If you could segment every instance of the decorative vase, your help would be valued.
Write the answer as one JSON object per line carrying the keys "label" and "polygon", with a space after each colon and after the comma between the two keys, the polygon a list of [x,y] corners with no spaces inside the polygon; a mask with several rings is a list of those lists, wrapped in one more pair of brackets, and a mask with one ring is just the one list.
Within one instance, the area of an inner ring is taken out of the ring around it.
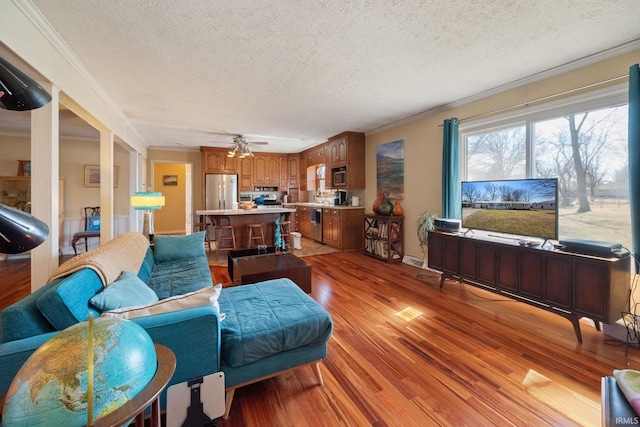
{"label": "decorative vase", "polygon": [[385,198],[384,190],[380,190],[378,198],[374,201],[372,209],[375,212],[373,213],[379,214],[379,208]]}
{"label": "decorative vase", "polygon": [[392,212],[393,217],[394,216],[403,216],[404,214],[404,210],[400,204],[400,202],[399,200],[395,200]]}
{"label": "decorative vase", "polygon": [[393,210],[393,204],[389,199],[385,198],[380,205],[378,209],[378,214],[381,215],[385,216],[389,216],[392,214]]}

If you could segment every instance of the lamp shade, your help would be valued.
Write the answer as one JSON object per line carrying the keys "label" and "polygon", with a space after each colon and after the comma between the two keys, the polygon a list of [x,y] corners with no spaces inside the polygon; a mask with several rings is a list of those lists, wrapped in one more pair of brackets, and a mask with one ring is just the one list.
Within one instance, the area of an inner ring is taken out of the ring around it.
{"label": "lamp shade", "polygon": [[0,58],[0,108],[17,111],[23,111],[37,109],[47,104],[52,100],[51,95],[32,79],[1,57]]}
{"label": "lamp shade", "polygon": [[9,254],[14,254],[28,251],[36,247],[45,241],[49,233],[49,228],[47,224],[25,212],[0,204],[0,253]]}
{"label": "lamp shade", "polygon": [[160,209],[164,206],[165,202],[165,198],[161,192],[136,192],[131,198],[131,206],[138,210],[156,210]]}

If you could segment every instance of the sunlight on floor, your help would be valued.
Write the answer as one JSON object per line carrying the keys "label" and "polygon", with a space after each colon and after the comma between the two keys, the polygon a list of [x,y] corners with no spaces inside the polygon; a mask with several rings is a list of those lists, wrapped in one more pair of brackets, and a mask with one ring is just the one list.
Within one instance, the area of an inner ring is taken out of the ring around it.
{"label": "sunlight on floor", "polygon": [[409,307],[406,308],[400,311],[395,313],[395,315],[406,321],[410,321],[423,314],[423,313],[409,306]]}
{"label": "sunlight on floor", "polygon": [[531,396],[581,425],[599,425],[600,421],[600,404],[594,402],[590,399],[562,385],[555,382],[534,370],[530,369],[521,384],[526,387]]}

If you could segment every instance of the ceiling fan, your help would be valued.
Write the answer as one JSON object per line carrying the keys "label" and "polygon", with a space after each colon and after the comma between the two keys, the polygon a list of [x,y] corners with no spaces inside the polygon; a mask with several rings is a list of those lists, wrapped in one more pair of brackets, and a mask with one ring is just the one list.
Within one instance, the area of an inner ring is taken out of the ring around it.
{"label": "ceiling fan", "polygon": [[231,149],[228,153],[227,157],[233,157],[237,155],[241,158],[250,156],[254,156],[249,147],[249,145],[266,145],[269,143],[264,141],[254,142],[250,142],[246,137],[239,135],[233,137],[233,144]]}

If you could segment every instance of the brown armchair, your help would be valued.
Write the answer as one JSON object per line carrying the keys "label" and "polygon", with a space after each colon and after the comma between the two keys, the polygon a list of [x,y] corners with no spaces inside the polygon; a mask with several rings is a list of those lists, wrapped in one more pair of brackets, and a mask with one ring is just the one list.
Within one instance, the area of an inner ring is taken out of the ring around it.
{"label": "brown armchair", "polygon": [[71,244],[75,253],[77,256],[77,250],[76,246],[78,241],[84,239],[85,249],[85,253],[88,249],[87,239],[96,237],[100,239],[100,206],[96,207],[84,207],[84,219],[85,225],[84,230],[73,234]]}

